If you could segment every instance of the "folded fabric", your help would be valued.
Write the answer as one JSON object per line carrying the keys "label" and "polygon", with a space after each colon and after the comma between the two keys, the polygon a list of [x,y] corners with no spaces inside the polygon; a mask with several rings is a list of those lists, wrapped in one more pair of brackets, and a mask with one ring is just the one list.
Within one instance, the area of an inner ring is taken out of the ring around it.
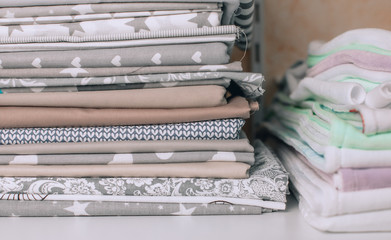
{"label": "folded fabric", "polygon": [[74,70],[83,71],[84,67],[91,67],[95,68],[106,67],[129,67],[167,65],[218,64],[225,64],[229,62],[228,47],[223,43],[202,43],[200,44],[184,44],[153,46],[137,47],[104,49],[75,50],[65,51],[50,51],[28,52],[4,53],[0,53],[1,67],[5,69],[16,68],[63,68],[69,71]]}
{"label": "folded fabric", "polygon": [[316,172],[321,178],[332,186],[337,190],[346,192],[353,191],[358,191],[372,189],[387,188],[391,187],[391,173],[390,175],[391,168],[381,167],[383,168],[342,168],[338,169],[336,173],[330,174],[324,172],[316,168],[311,164],[309,159],[292,149],[291,150],[284,146],[284,151],[289,151],[293,154],[310,168]]}
{"label": "folded fabric", "polygon": [[68,4],[48,6],[12,7],[4,7],[0,8],[0,16],[7,20],[7,13],[11,13],[14,18],[23,18],[41,16],[39,17],[48,16],[58,16],[75,15],[87,16],[92,14],[105,13],[139,12],[146,11],[163,11],[186,10],[200,10],[205,9],[212,10],[216,10],[220,9],[219,4],[215,3],[193,2],[175,2],[177,3],[169,2],[129,2],[116,3],[110,2],[112,3],[86,4],[82,4],[72,5]]}
{"label": "folded fabric", "polygon": [[365,100],[365,104],[373,108],[390,108],[391,106],[391,81],[383,83],[382,84],[376,87],[371,91],[367,94],[367,96]]}
{"label": "folded fabric", "polygon": [[335,232],[372,232],[387,231],[391,231],[391,210],[386,210],[374,211],[359,213],[340,215],[325,217],[321,216],[313,211],[305,199],[299,196],[299,208],[304,218],[308,224],[317,229],[322,231]]}
{"label": "folded fabric", "polygon": [[295,130],[304,141],[319,154],[324,154],[326,146],[333,146],[341,148],[349,148],[367,150],[388,150],[391,148],[390,141],[391,136],[389,132],[374,134],[376,135],[365,135],[358,129],[338,117],[333,112],[321,111],[315,112],[310,108],[302,108],[291,106],[285,106],[276,102],[273,106],[273,111],[280,120],[282,124],[291,129]]}
{"label": "folded fabric", "polygon": [[237,162],[199,162],[197,163],[176,163],[154,164],[100,165],[0,165],[0,176],[9,176],[38,177],[42,176],[49,177],[176,177],[180,178],[184,177],[189,178],[196,178],[200,177],[207,178],[228,178],[232,179],[241,178],[248,178],[248,172],[250,165],[245,163]]}
{"label": "folded fabric", "polygon": [[[59,51],[82,50],[115,48],[157,46],[183,44],[217,43],[225,43],[228,47],[228,52],[230,52],[237,35],[238,29],[232,26],[226,26],[224,27],[210,27],[210,29],[214,29],[214,31],[206,31],[202,28],[203,31],[194,31],[188,29],[184,29],[182,33],[178,30],[157,31],[153,34],[142,34],[144,35],[138,34],[138,38],[127,40],[118,39],[124,34],[112,34],[113,41],[108,41],[106,35],[101,37],[94,35],[89,38],[89,41],[69,41],[61,42],[59,41],[45,42],[45,37],[37,37],[34,42],[34,38],[22,37],[17,37],[18,40],[11,41],[15,38],[8,38],[12,40],[3,40],[7,43],[0,45],[0,52],[5,53],[11,53],[37,51]],[[126,33],[128,35],[133,36],[137,36],[137,33],[132,34]],[[202,32],[205,32],[205,35],[201,35]],[[219,34],[219,32],[224,32],[224,34]],[[164,35],[168,35],[165,38]],[[91,40],[96,39],[96,41]]]}
{"label": "folded fabric", "polygon": [[384,55],[372,52],[359,50],[342,50],[328,56],[321,61],[317,62],[309,58],[307,60],[307,64],[311,67],[307,73],[309,77],[315,76],[329,69],[342,64],[353,64],[359,67],[370,70],[377,71],[390,72],[391,70],[389,63],[391,60],[391,55]]}
{"label": "folded fabric", "polygon": [[52,92],[72,92],[95,91],[122,90],[139,89],[159,88],[176,87],[190,86],[209,85],[214,85],[221,86],[225,88],[229,88],[231,81],[230,79],[222,78],[221,79],[201,80],[175,81],[168,83],[161,82],[151,83],[141,83],[119,84],[93,85],[80,86],[76,86],[44,87],[28,87],[6,88],[0,89],[0,94],[17,93],[29,93]]}
{"label": "folded fabric", "polygon": [[375,47],[379,49],[391,50],[390,39],[391,41],[391,32],[383,29],[369,28],[364,28],[360,29],[356,29],[344,32],[338,36],[327,42],[319,41],[314,41],[309,44],[309,49],[308,51],[310,55],[322,55],[342,50],[343,49],[363,49],[371,47]]}
{"label": "folded fabric", "polygon": [[353,64],[342,64],[333,67],[314,76],[317,80],[332,81],[357,82],[365,88],[371,90],[380,84],[391,80],[391,72],[379,71],[374,71],[358,67]]}
{"label": "folded fabric", "polygon": [[391,206],[390,196],[391,188],[386,188],[347,192],[338,191],[326,181],[325,181],[309,167],[304,163],[292,152],[280,147],[277,150],[277,154],[287,170],[290,174],[290,180],[298,192],[309,205],[312,212],[324,217],[346,214],[381,210],[389,209]]}
{"label": "folded fabric", "polygon": [[[48,2],[43,0],[33,0],[35,1],[27,0],[19,0],[21,1],[11,3],[7,2],[1,2],[0,7],[17,7],[40,6],[47,6],[66,5],[87,4],[91,4],[112,3],[112,0],[56,0]],[[215,2],[223,3],[224,14],[222,20],[223,24],[227,24],[233,21],[234,14],[235,10],[239,7],[239,0],[203,0],[204,3],[208,2],[217,3]],[[160,3],[167,3],[163,0],[138,0],[137,2],[145,4],[150,4],[144,6],[146,7],[155,2]],[[116,0],[117,3],[123,3],[134,2],[129,0]],[[171,0],[169,4],[176,3],[183,3],[183,0]]]}
{"label": "folded fabric", "polygon": [[118,19],[133,17],[134,18],[143,18],[153,16],[162,16],[184,14],[194,13],[215,12],[221,12],[221,9],[199,9],[197,10],[176,10],[154,11],[128,11],[124,10],[119,12],[105,12],[101,13],[79,14],[75,12],[73,14],[53,16],[26,17],[15,17],[15,13],[11,13],[11,17],[7,12],[5,15],[10,17],[0,19],[0,26],[21,25],[46,24],[50,24],[67,23],[99,20]]}
{"label": "folded fabric", "polygon": [[245,122],[243,119],[224,119],[222,120],[215,120],[187,123],[148,125],[120,126],[98,127],[85,127],[63,128],[22,128],[0,129],[0,145],[28,144],[45,143],[88,142],[126,141],[141,140],[155,141],[158,140],[173,140],[220,139],[222,140],[237,139],[240,131]]}
{"label": "folded fabric", "polygon": [[59,217],[66,216],[167,216],[210,215],[258,215],[270,211],[261,207],[244,205],[228,204],[224,202],[208,203],[169,203],[131,202],[96,201],[76,201],[72,200],[62,201],[18,201],[4,200],[0,202],[0,216],[5,217],[17,216],[24,217],[51,217],[55,216]]}
{"label": "folded fabric", "polygon": [[239,8],[240,10],[235,16],[235,20],[234,18],[235,25],[239,26],[242,31],[245,34],[241,34],[236,44],[240,49],[244,50],[251,46],[252,37],[252,33],[254,26],[254,19],[255,13],[254,15],[255,7],[255,1],[253,0],[240,0],[240,4]]}
{"label": "folded fabric", "polygon": [[253,152],[254,148],[249,143],[249,141],[242,131],[239,135],[240,138],[235,140],[209,140],[205,139],[199,140],[172,140],[150,141],[127,141],[107,142],[103,142],[53,143],[32,144],[12,145],[0,145],[0,154],[67,154],[71,153],[78,154],[86,154],[91,153],[95,154],[100,153],[124,153],[163,152],[176,152],[199,151],[226,151],[249,152]]}
{"label": "folded fabric", "polygon": [[132,152],[115,154],[102,153],[98,154],[51,154],[29,155],[0,155],[0,165],[80,165],[117,165],[136,164],[177,163],[208,162],[212,161],[223,162],[239,162],[246,163],[250,165],[254,164],[254,154],[251,152],[242,152],[210,151],[198,151],[176,152],[161,152],[131,153]]}
{"label": "folded fabric", "polygon": [[[250,113],[258,109],[258,102],[247,102],[243,97],[235,97],[225,105],[214,107],[178,108],[166,109],[118,109],[114,108],[110,109],[78,108],[36,107],[0,107],[0,128],[46,127],[73,127],[102,126],[114,126],[129,125],[152,124],[177,123],[232,118],[239,118],[246,119],[250,117]],[[195,104],[199,99],[195,99]]]}
{"label": "folded fabric", "polygon": [[186,108],[211,107],[220,106],[226,104],[225,94],[226,90],[223,86],[195,86],[167,88],[145,89],[122,90],[110,91],[96,91],[74,92],[56,92],[0,94],[0,106],[9,106],[56,107],[102,108],[133,108],[137,109],[154,108]]}
{"label": "folded fabric", "polygon": [[317,153],[306,143],[301,139],[297,133],[290,129],[283,126],[277,121],[269,120],[271,121],[263,124],[276,136],[292,147],[297,151],[306,157],[306,158],[311,164],[313,166],[326,173],[335,173],[341,168],[368,168],[391,167],[391,163],[390,158],[391,150],[364,150],[358,149],[340,148],[333,146],[329,146],[325,147],[324,154],[321,155]]}
{"label": "folded fabric", "polygon": [[290,94],[290,98],[295,101],[301,101],[309,99],[314,99],[320,101],[327,101],[335,104],[350,105],[355,105],[362,104],[366,99],[366,94],[365,90],[361,85],[357,83],[341,82],[331,82],[318,80],[314,78],[305,78],[300,80],[298,85],[296,89]]}
{"label": "folded fabric", "polygon": [[[137,75],[102,77],[69,78],[28,78],[18,79],[16,78],[0,79],[0,87],[4,88],[27,87],[39,87],[70,86],[80,86],[124,84],[145,83],[161,83],[170,86],[173,82],[178,81],[214,80],[219,79],[230,79],[237,84],[245,97],[252,99],[258,99],[264,92],[262,85],[264,78],[262,74],[256,73],[232,72],[195,72],[193,73],[180,73]],[[213,66],[207,66],[210,67],[213,69]]]}
{"label": "folded fabric", "polygon": [[[2,69],[0,76],[3,78],[1,87],[6,87],[6,78],[23,78],[27,83],[29,80],[40,78],[60,78],[59,81],[63,78],[68,77],[78,78],[87,77],[110,77],[107,79],[123,76],[142,75],[148,79],[158,75],[165,80],[163,73],[175,74],[172,76],[178,76],[174,73],[185,73],[190,76],[195,77],[191,75],[192,72],[203,73],[207,74],[207,72],[242,72],[241,62],[233,62],[228,64],[218,65],[193,65],[171,66],[157,66],[135,67],[119,67],[97,68],[83,68],[83,71],[79,71],[80,69],[76,71],[62,72],[63,68],[40,68],[12,69]],[[14,85],[15,86],[9,85],[9,87],[18,87]],[[41,87],[46,85],[41,84]],[[69,81],[73,81],[70,78]]]}
{"label": "folded fabric", "polygon": [[19,37],[42,36],[78,36],[76,37],[95,35],[99,35],[120,34],[126,32],[132,33],[142,31],[157,31],[175,29],[187,29],[208,26],[206,27],[220,26],[221,12],[201,12],[199,13],[193,13],[157,16],[130,18],[117,18],[101,20],[77,21],[69,23],[47,24],[38,24],[38,23],[31,25],[20,25],[0,26],[0,37]]}
{"label": "folded fabric", "polygon": [[245,201],[254,205],[264,204],[265,201],[273,201],[280,202],[280,207],[284,207],[286,200],[286,195],[288,179],[287,173],[282,167],[274,155],[260,141],[256,141],[256,147],[255,163],[251,168],[249,172],[250,176],[248,179],[226,179],[204,178],[49,178],[45,177],[33,178],[6,177],[0,178],[0,193],[23,194],[57,195],[57,197],[68,195],[75,195],[75,199],[79,195],[89,195],[93,198],[102,196],[107,196],[109,199],[116,196],[148,197],[192,197],[193,201],[197,197],[211,197],[235,199],[238,201]]}

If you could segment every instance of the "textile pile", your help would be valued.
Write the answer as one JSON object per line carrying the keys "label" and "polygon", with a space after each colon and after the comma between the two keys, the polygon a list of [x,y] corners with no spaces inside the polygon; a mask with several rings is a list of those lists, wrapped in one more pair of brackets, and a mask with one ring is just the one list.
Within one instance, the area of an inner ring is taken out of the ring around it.
{"label": "textile pile", "polygon": [[391,32],[379,29],[359,29],[349,31],[327,42],[314,41],[309,46],[309,54],[306,62],[299,62],[288,70],[281,84],[281,90],[274,101],[267,128],[282,141],[277,148],[277,154],[290,174],[290,179],[293,190],[299,201],[299,207],[305,219],[314,227],[326,231],[339,232],[390,231],[391,221],[391,108],[391,66],[390,49]]}
{"label": "textile pile", "polygon": [[0,12],[0,89],[0,207],[0,216],[63,216],[86,215],[197,215],[220,214],[258,214],[286,208],[287,173],[271,151],[258,140],[253,148],[241,129],[251,112],[258,110],[258,100],[264,92],[262,88],[263,75],[255,73],[243,73],[240,62],[229,62],[232,49],[236,39],[239,46],[246,46],[251,37],[253,2],[235,0],[190,2],[178,0],[167,2],[156,0],[118,1],[74,0],[36,1],[23,0],[15,2],[2,1]]}

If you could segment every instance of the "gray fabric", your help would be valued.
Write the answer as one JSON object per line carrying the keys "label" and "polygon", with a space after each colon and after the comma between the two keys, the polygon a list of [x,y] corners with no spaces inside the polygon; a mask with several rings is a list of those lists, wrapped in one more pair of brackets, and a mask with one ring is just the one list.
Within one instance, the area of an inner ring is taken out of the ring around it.
{"label": "gray fabric", "polygon": [[226,151],[249,152],[253,152],[254,148],[250,145],[248,139],[242,131],[239,139],[235,140],[174,140],[152,141],[130,141],[108,142],[67,143],[54,143],[34,144],[12,145],[0,145],[0,154],[64,154],[75,153],[86,154],[90,153],[94,154],[99,153],[122,153],[165,152],[175,152],[198,151]]}
{"label": "gray fabric", "polygon": [[228,49],[226,45],[222,43],[209,43],[204,44],[175,45],[159,46],[155,46],[128,48],[105,49],[70,51],[52,51],[30,52],[6,53],[0,53],[1,65],[3,69],[18,68],[66,68],[62,71],[71,70],[75,70],[83,71],[83,67],[92,67],[96,68],[103,67],[117,67],[121,66],[130,67],[145,66],[168,65],[216,64],[226,64],[229,60]]}
{"label": "gray fabric", "polygon": [[130,196],[204,196],[212,197],[213,196],[245,199],[266,200],[282,202],[286,202],[286,196],[288,180],[287,173],[273,154],[263,143],[258,140],[255,146],[255,163],[249,171],[250,175],[249,179],[224,179],[202,178],[48,178],[43,177],[35,178],[13,177],[6,177],[0,178],[0,193],[24,194],[24,193],[45,195],[49,194],[86,195],[107,195]]}
{"label": "gray fabric", "polygon": [[80,15],[85,15],[101,13],[114,13],[129,12],[152,11],[183,10],[201,10],[203,9],[216,10],[220,8],[219,4],[215,3],[187,2],[181,2],[173,3],[165,2],[157,3],[159,2],[143,3],[139,2],[119,3],[112,3],[92,4],[86,4],[68,5],[40,6],[5,8],[6,7],[0,8],[0,17],[6,18],[10,12],[14,18],[53,16]]}
{"label": "gray fabric", "polygon": [[203,162],[211,161],[240,162],[246,163],[252,165],[254,162],[254,154],[250,152],[233,152],[211,151],[195,151],[193,152],[165,152],[135,153],[109,154],[63,154],[49,155],[51,154],[43,155],[0,155],[0,165],[19,165],[23,164],[34,165],[95,165],[118,164],[127,164],[172,163]]}
{"label": "gray fabric", "polygon": [[[79,69],[74,69],[80,71],[67,71],[61,72],[65,69],[59,68],[30,68],[8,69],[1,69],[0,74],[2,82],[2,87],[7,87],[7,81],[11,81],[7,77],[14,79],[23,78],[25,82],[32,78],[37,79],[44,78],[60,78],[71,77],[75,78],[90,77],[106,77],[121,76],[142,75],[153,74],[176,73],[206,72],[242,72],[241,62],[233,62],[228,64],[218,65],[192,65],[170,66],[152,66],[130,67],[119,67],[97,68],[83,68],[84,72]],[[18,85],[9,85],[9,87],[18,87]]]}
{"label": "gray fabric", "polygon": [[0,93],[27,93],[50,92],[71,92],[94,91],[119,90],[132,89],[140,89],[157,88],[174,87],[187,86],[210,85],[215,85],[222,86],[226,88],[230,85],[231,81],[230,79],[221,78],[223,79],[209,80],[185,81],[175,81],[167,83],[146,83],[124,84],[120,84],[96,85],[92,85],[69,87],[42,87],[22,88],[24,87],[16,88],[6,88],[0,89]]}
{"label": "gray fabric", "polygon": [[46,87],[71,86],[102,85],[144,83],[154,83],[159,82],[163,84],[170,84],[175,81],[204,80],[218,79],[225,78],[233,80],[240,88],[246,97],[252,99],[259,98],[264,92],[262,85],[264,78],[262,74],[256,73],[232,72],[196,72],[192,73],[157,74],[143,75],[116,76],[112,77],[99,77],[77,78],[25,78],[23,79],[7,78],[0,79],[0,88],[21,87],[38,87],[42,88]]}
{"label": "gray fabric", "polygon": [[7,200],[2,200],[0,203],[0,216],[3,217],[7,216],[12,217],[22,216],[35,217],[66,216],[132,216],[157,215],[157,216],[172,215],[257,215],[269,210],[254,206],[228,204],[223,202],[219,203],[198,204],[184,203],[150,203],[142,202],[138,203],[134,202],[91,201],[29,201]]}
{"label": "gray fabric", "polygon": [[[110,17],[109,19],[85,21],[74,21],[62,23],[46,24],[40,24],[37,18],[32,22],[36,24],[27,23],[26,25],[22,24],[18,25],[0,26],[0,37],[24,37],[47,36],[74,36],[79,37],[99,35],[120,34],[125,32],[128,33],[135,33],[145,31],[161,31],[175,29],[185,29],[220,26],[221,12],[195,12],[191,13],[158,16],[118,18]],[[71,20],[77,16],[74,16],[69,19]]]}
{"label": "gray fabric", "polygon": [[241,129],[245,122],[243,119],[223,119],[221,120],[213,120],[187,123],[165,124],[145,125],[123,126],[95,127],[54,128],[22,128],[0,129],[0,145],[30,144],[43,143],[92,142],[121,141],[146,140],[154,141],[157,140],[182,140],[211,139],[230,140],[238,138]]}

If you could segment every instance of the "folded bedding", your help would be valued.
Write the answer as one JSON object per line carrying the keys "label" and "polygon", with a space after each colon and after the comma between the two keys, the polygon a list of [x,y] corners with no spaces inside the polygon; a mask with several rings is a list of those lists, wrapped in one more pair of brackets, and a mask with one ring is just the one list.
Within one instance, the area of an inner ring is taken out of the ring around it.
{"label": "folded bedding", "polygon": [[245,121],[242,119],[232,119],[212,120],[187,123],[147,125],[121,126],[95,127],[52,128],[20,128],[0,129],[0,145],[28,144],[43,143],[89,142],[127,141],[140,140],[148,140],[152,141],[159,140],[165,140],[216,139],[226,140],[238,139],[240,131]]}
{"label": "folded bedding", "polygon": [[190,122],[219,119],[236,118],[248,119],[250,114],[258,109],[258,102],[249,102],[241,97],[235,97],[229,100],[228,104],[214,107],[176,108],[164,109],[160,108],[140,109],[130,109],[108,108],[101,109],[91,108],[82,108],[40,107],[0,107],[0,128],[45,127],[76,127],[99,126],[112,126],[131,125],[154,124]]}
{"label": "folded bedding", "polygon": [[253,152],[211,151],[197,151],[193,151],[179,152],[180,151],[164,152],[135,152],[119,153],[113,154],[113,153],[71,154],[55,154],[23,155],[19,154],[7,155],[4,154],[0,155],[0,165],[111,165],[144,164],[150,164],[181,163],[210,162],[240,162],[252,165],[254,162],[254,156]]}
{"label": "folded bedding", "polygon": [[213,107],[225,105],[226,101],[225,97],[226,91],[225,87],[212,85],[210,86],[194,86],[166,88],[143,89],[96,91],[72,92],[52,92],[30,93],[20,93],[0,94],[0,106],[23,107],[68,107],[91,108],[132,108],[137,109],[160,108],[164,109],[181,108]]}
{"label": "folded bedding", "polygon": [[86,142],[50,143],[45,143],[14,145],[0,145],[0,154],[68,154],[72,153],[76,154],[99,153],[122,153],[165,152],[176,152],[199,151],[226,151],[249,152],[254,152],[254,149],[243,132],[240,132],[239,139],[231,140],[210,140],[206,139],[200,140],[169,140],[149,141],[145,140],[135,141],[98,142]]}

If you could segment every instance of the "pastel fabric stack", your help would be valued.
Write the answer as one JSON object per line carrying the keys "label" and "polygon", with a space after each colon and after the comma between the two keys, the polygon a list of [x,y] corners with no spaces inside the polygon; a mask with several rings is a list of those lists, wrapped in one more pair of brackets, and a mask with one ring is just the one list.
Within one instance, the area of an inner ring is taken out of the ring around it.
{"label": "pastel fabric stack", "polygon": [[287,169],[291,174],[291,182],[299,200],[299,206],[304,216],[309,223],[320,230],[342,232],[377,231],[391,231],[391,184],[390,177],[391,135],[389,94],[390,72],[385,66],[391,66],[391,59],[387,58],[390,50],[389,43],[391,32],[379,29],[357,29],[345,33],[326,43],[314,42],[309,45],[309,55],[306,63],[300,62],[288,70],[272,108],[272,114],[266,126],[285,143],[280,144],[278,154]]}
{"label": "pastel fabric stack", "polygon": [[[186,1],[104,1],[88,0],[22,1],[13,3],[0,2],[0,67],[0,216],[63,216],[86,215],[169,215],[256,214],[285,208],[287,184],[287,174],[273,154],[260,141],[253,148],[241,130],[250,113],[259,109],[257,100],[263,95],[262,74],[242,72],[241,62],[230,63],[230,53],[240,31],[235,24],[234,11],[240,6],[238,0],[190,2]],[[249,9],[254,2],[246,2]],[[252,14],[250,10],[242,14]]]}

